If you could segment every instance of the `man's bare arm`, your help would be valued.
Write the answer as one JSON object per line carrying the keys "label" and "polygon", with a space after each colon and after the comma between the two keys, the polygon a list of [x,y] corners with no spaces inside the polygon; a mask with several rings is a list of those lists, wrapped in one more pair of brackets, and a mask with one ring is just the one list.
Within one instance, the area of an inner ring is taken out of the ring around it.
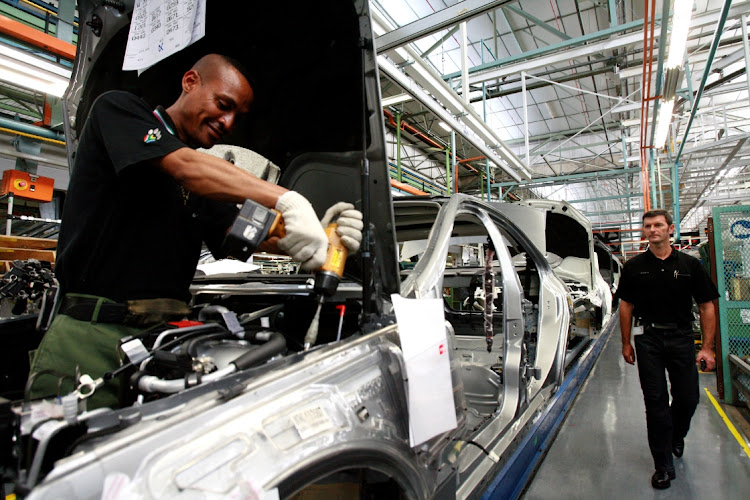
{"label": "man's bare arm", "polygon": [[633,365],[635,361],[635,353],[631,343],[631,330],[633,306],[634,305],[622,299],[620,299],[619,312],[621,334],[622,346],[622,355],[626,362]]}
{"label": "man's bare arm", "polygon": [[701,328],[703,337],[701,350],[698,353],[696,359],[699,363],[701,359],[705,360],[706,366],[706,370],[712,370],[715,366],[715,359],[713,349],[716,327],[716,322],[715,307],[713,301],[698,304]]}
{"label": "man's bare arm", "polygon": [[279,197],[288,191],[283,187],[266,182],[225,160],[186,147],[177,150],[155,161],[158,166],[172,177],[187,190],[197,195],[214,200],[240,203],[247,199],[251,199],[267,207],[274,208]]}

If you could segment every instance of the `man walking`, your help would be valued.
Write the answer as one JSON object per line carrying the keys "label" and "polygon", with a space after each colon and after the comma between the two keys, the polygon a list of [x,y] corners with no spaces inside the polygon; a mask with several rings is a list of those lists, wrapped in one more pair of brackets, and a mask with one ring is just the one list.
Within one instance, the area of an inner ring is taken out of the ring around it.
{"label": "man walking", "polygon": [[[621,299],[619,308],[623,357],[627,363],[634,364],[637,356],[639,377],[646,408],[648,440],[655,468],[651,483],[654,488],[665,490],[676,477],[673,461],[673,455],[679,458],[683,455],[685,438],[699,399],[698,377],[696,364],[704,360],[707,370],[714,369],[715,361],[712,349],[716,324],[713,300],[719,297],[718,291],[698,260],[674,249],[668,241],[674,228],[670,214],[663,210],[653,210],[643,214],[643,232],[649,243],[648,250],[626,262],[619,282],[618,293]],[[702,348],[696,357],[692,328],[692,300],[698,304],[703,338]],[[672,400],[670,406],[665,369],[669,376]],[[635,353],[631,342],[631,334],[635,339]]]}

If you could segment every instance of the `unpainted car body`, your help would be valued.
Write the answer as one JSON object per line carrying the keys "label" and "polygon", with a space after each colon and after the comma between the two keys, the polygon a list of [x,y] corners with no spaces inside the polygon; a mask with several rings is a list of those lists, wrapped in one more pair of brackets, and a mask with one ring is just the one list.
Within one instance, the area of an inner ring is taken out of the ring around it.
{"label": "unpainted car body", "polygon": [[[119,410],[104,409],[52,418],[31,430],[33,408],[26,403],[19,411],[27,432],[15,440],[16,451],[30,441],[37,452],[21,457],[26,465],[17,481],[32,498],[100,498],[108,486],[117,485],[123,498],[218,498],[236,495],[284,499],[311,486],[392,498],[475,498],[481,495],[563,381],[571,319],[570,292],[532,240],[496,207],[469,196],[398,201],[391,200],[376,64],[367,1],[302,4],[291,11],[283,5],[253,5],[253,16],[212,16],[209,2],[206,39],[144,72],[140,79],[120,71],[132,3],[79,1],[82,30],[72,85],[65,98],[70,155],[94,97],[111,88],[126,88],[162,104],[179,92],[163,83],[184,71],[199,53],[220,52],[237,57],[258,72],[257,108],[229,141],[262,154],[281,168],[280,184],[305,194],[321,214],[334,201],[351,201],[361,208],[369,222],[364,253],[350,258],[345,280],[324,308],[318,347],[305,352],[300,347],[316,303],[307,275],[277,276],[251,274],[197,278],[191,290],[204,317],[230,310],[245,318],[240,339],[219,323],[209,327],[226,336],[195,343],[203,354],[242,347],[244,354],[262,351],[275,338],[284,344],[247,369],[221,368],[186,374],[183,380],[156,373],[131,379],[139,402]],[[407,298],[444,300],[446,288],[466,292],[479,277],[488,283],[482,319],[474,309],[445,302],[445,324],[456,427],[415,446],[409,445],[408,376],[390,296],[396,292]],[[467,246],[487,257],[483,265],[447,266],[447,257],[454,246]],[[398,246],[415,240],[424,246],[412,268],[399,273]],[[277,67],[283,53],[301,44],[310,52],[297,68]],[[242,2],[222,2],[222,9],[245,8]],[[340,321],[335,305],[346,305],[346,314]],[[325,116],[335,103],[342,116]],[[524,254],[524,266],[514,266],[514,256]],[[167,333],[179,343],[186,333]],[[341,327],[341,340],[336,340],[336,325]],[[310,110],[311,95],[319,102]]]}
{"label": "unpainted car body", "polygon": [[[534,234],[534,241],[545,255],[556,275],[566,283],[573,303],[574,313],[571,333],[575,335],[595,338],[612,319],[612,287],[616,287],[618,275],[613,275],[611,281],[604,280],[600,271],[599,253],[595,249],[595,240],[590,221],[577,209],[565,201],[533,199],[520,201],[516,204],[496,204],[498,209],[522,227],[528,234]],[[542,212],[542,219],[534,212]]]}
{"label": "unpainted car body", "polygon": [[[278,491],[282,498],[322,478],[355,470],[377,473],[395,483],[399,492],[409,498],[447,497],[470,498],[478,496],[517,445],[519,437],[541,411],[562,380],[569,312],[563,283],[553,274],[544,258],[519,229],[486,204],[468,196],[457,195],[447,200],[396,202],[397,234],[406,239],[426,239],[428,244],[417,265],[404,279],[400,293],[406,297],[442,297],[443,286],[465,273],[478,273],[476,268],[446,269],[446,256],[453,239],[492,242],[497,252],[497,285],[502,291],[496,314],[492,352],[487,352],[481,325],[457,335],[451,323],[462,324],[461,314],[446,314],[450,361],[457,427],[413,448],[408,445],[409,417],[405,400],[408,387],[396,324],[363,336],[355,335],[308,352],[287,355],[265,364],[139,407],[96,412],[86,417],[87,428],[103,431],[126,420],[127,425],[79,445],[74,454],[59,461],[30,497],[55,499],[62,491],[67,498],[97,498],[106,478],[124,474],[128,479],[126,492],[134,498],[193,498],[197,495],[232,494],[247,488]],[[525,249],[534,264],[526,288],[513,268],[511,250]],[[465,446],[469,440],[501,458],[496,464],[477,446]],[[238,293],[248,293],[248,288],[237,284]],[[418,221],[408,215],[419,210]],[[221,292],[232,293],[229,284]]]}

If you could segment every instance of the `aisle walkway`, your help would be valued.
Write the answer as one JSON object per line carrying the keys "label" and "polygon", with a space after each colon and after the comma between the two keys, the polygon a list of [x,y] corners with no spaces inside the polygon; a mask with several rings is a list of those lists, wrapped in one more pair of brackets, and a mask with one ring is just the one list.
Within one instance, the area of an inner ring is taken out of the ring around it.
{"label": "aisle walkway", "polygon": [[704,391],[707,386],[715,397],[715,375],[702,373],[699,379],[701,398],[688,435],[683,458],[674,460],[677,477],[668,490],[654,490],[650,484],[653,467],[646,436],[645,410],[636,368],[624,362],[621,355],[619,326],[612,333],[551,448],[522,499],[527,500],[572,499],[694,499],[750,499],[750,459],[729,430]]}

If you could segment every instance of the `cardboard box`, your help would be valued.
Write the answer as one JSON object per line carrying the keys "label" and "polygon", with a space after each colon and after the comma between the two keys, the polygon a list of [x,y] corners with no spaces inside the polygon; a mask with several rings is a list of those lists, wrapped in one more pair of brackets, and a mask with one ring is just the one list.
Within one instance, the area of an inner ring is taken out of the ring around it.
{"label": "cardboard box", "polygon": [[54,179],[30,174],[19,170],[6,170],[3,174],[0,186],[0,194],[3,195],[12,192],[16,197],[45,202],[51,202],[53,195],[54,183]]}

